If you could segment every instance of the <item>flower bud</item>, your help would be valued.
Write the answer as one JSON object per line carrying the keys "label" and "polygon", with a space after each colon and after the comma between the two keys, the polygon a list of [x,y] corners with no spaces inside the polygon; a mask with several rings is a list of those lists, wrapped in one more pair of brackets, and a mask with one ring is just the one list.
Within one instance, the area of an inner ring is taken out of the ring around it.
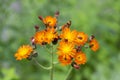
{"label": "flower bud", "polygon": [[95,37],[96,36],[92,35],[89,37],[89,41],[93,40]]}
{"label": "flower bud", "polygon": [[71,22],[70,19],[67,23],[67,26],[70,27],[71,26]]}
{"label": "flower bud", "polygon": [[38,55],[37,51],[36,53],[35,51],[32,55],[33,57],[37,57]]}
{"label": "flower bud", "polygon": [[42,21],[43,21],[43,17],[42,16],[38,16],[38,18]]}
{"label": "flower bud", "polygon": [[35,25],[34,27],[37,33],[38,29],[39,31],[39,26]]}
{"label": "flower bud", "polygon": [[58,40],[58,38],[54,38],[54,40],[52,42],[54,45],[57,44]]}
{"label": "flower bud", "polygon": [[31,55],[27,57],[27,60],[32,60],[32,56]]}
{"label": "flower bud", "polygon": [[42,42],[42,45],[46,45],[48,43],[46,42]]}
{"label": "flower bud", "polygon": [[34,37],[31,37],[31,40],[30,38],[32,45],[34,45],[34,41],[35,41]]}
{"label": "flower bud", "polygon": [[56,19],[59,15],[60,14],[59,11],[56,11],[55,15]]}
{"label": "flower bud", "polygon": [[76,69],[80,69],[80,66],[78,65],[74,62],[73,63],[72,61],[71,66]]}
{"label": "flower bud", "polygon": [[77,46],[76,51],[79,52],[81,51],[82,46]]}

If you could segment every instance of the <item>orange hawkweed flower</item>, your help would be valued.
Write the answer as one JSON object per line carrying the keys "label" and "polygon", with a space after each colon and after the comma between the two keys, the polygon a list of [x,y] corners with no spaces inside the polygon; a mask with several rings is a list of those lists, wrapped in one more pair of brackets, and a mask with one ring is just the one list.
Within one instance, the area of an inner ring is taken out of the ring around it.
{"label": "orange hawkweed flower", "polygon": [[74,47],[75,45],[74,44],[69,42],[61,41],[59,44],[58,50],[57,54],[60,55],[67,55],[68,57],[68,55],[72,57],[75,55],[75,51]]}
{"label": "orange hawkweed flower", "polygon": [[86,56],[83,52],[79,51],[81,52],[77,52],[74,58],[75,58],[75,63],[79,65],[80,64],[85,64],[86,62]]}
{"label": "orange hawkweed flower", "polygon": [[70,31],[70,28],[66,27],[65,26],[62,30],[62,34],[61,32],[60,37],[61,38],[68,41],[69,42],[73,42],[75,39],[77,35],[77,31],[76,30]]}
{"label": "orange hawkweed flower", "polygon": [[35,44],[39,44],[42,45],[45,39],[45,30],[41,30],[43,31],[39,31],[35,33],[34,38],[35,42],[34,40]]}
{"label": "orange hawkweed flower", "polygon": [[72,62],[72,58],[69,56],[64,55],[60,55],[59,54],[58,59],[62,65],[67,65],[71,63]]}
{"label": "orange hawkweed flower", "polygon": [[54,28],[47,28],[45,32],[45,42],[49,43],[48,44],[56,38],[58,38],[57,32],[56,32]]}
{"label": "orange hawkweed flower", "polygon": [[89,45],[91,49],[91,50],[96,51],[99,49],[99,44],[97,40],[96,39],[92,39],[89,43]]}
{"label": "orange hawkweed flower", "polygon": [[55,17],[47,16],[47,17],[43,19],[43,23],[48,26],[51,27],[55,28],[54,27],[56,26],[57,20]]}
{"label": "orange hawkweed flower", "polygon": [[88,38],[88,36],[83,32],[78,32],[77,36],[75,40],[76,45],[83,45],[87,42]]}
{"label": "orange hawkweed flower", "polygon": [[29,45],[25,45],[21,46],[18,50],[17,53],[15,53],[16,60],[20,60],[28,58],[31,53],[33,50],[33,48]]}

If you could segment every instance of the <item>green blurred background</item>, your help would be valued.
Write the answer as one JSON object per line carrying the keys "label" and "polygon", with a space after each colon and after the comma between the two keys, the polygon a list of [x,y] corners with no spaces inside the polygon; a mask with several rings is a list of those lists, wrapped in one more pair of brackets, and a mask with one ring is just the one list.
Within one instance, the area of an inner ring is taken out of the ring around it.
{"label": "green blurred background", "polygon": [[[44,17],[48,15],[54,16],[55,11],[60,11],[60,13],[58,25],[62,25],[68,21],[68,20],[72,20],[72,24],[71,28],[73,29],[77,29],[79,31],[83,31],[89,35],[94,34],[99,42],[100,43],[100,47],[99,51],[95,52],[95,53],[90,50],[89,49],[84,51],[87,55],[87,62],[86,64],[81,66],[81,69],[78,70],[74,69],[71,75],[69,80],[119,80],[120,78],[120,0],[0,0],[0,80],[49,80],[49,71],[47,71],[42,69],[32,61],[24,60],[20,61],[16,61],[14,57],[14,55],[18,48],[23,44],[29,44],[30,42],[30,38],[34,33],[35,32],[34,27],[36,25],[43,26],[42,22],[38,19],[38,16],[41,15]],[[65,77],[70,66],[66,66],[56,65],[54,70],[55,74],[54,76],[54,80],[64,80]],[[48,54],[43,48],[42,50],[39,46],[39,57],[37,58],[41,64],[48,66],[50,61],[50,54]]]}

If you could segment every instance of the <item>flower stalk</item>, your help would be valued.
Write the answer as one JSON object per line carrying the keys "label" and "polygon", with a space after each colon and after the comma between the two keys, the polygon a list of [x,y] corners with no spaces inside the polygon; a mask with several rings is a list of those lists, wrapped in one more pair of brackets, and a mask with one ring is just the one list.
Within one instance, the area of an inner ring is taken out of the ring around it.
{"label": "flower stalk", "polygon": [[73,70],[73,66],[72,68],[71,66],[64,80],[69,80],[70,74],[71,74]]}
{"label": "flower stalk", "polygon": [[52,44],[51,53],[51,75],[50,80],[53,80],[53,76],[54,66],[53,58],[54,60],[53,51],[53,46]]}
{"label": "flower stalk", "polygon": [[38,65],[43,69],[47,70],[51,70],[52,69],[51,65],[50,67],[46,67],[41,64],[34,58],[33,59],[37,65]]}

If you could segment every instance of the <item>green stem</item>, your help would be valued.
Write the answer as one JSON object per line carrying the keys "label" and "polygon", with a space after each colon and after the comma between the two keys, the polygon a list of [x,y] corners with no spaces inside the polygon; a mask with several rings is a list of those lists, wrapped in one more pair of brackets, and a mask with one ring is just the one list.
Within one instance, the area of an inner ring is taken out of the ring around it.
{"label": "green stem", "polygon": [[46,67],[41,64],[34,58],[33,59],[36,63],[37,64],[42,68],[46,70],[48,70],[52,69],[51,65],[50,67]]}
{"label": "green stem", "polygon": [[54,66],[56,64],[59,64],[59,62],[53,62]]}
{"label": "green stem", "polygon": [[48,53],[52,53],[44,46],[42,47],[45,48]]}
{"label": "green stem", "polygon": [[64,80],[68,80],[71,73],[72,73],[73,67],[70,67],[70,68]]}
{"label": "green stem", "polygon": [[53,54],[53,46],[52,44],[51,56],[51,76],[50,80],[53,80],[53,72],[54,68],[53,57],[54,59]]}

